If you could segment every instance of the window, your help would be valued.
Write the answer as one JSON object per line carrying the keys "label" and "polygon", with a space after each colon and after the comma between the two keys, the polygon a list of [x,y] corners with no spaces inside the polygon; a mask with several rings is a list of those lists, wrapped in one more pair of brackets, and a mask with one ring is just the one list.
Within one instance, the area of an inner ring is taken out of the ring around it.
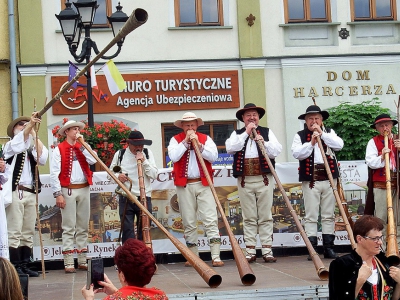
{"label": "window", "polygon": [[[225,141],[229,138],[230,134],[237,128],[236,121],[229,121],[225,122],[207,122],[203,125],[198,128],[198,132],[200,132],[209,135],[213,140],[217,146],[219,155],[220,154],[226,153],[225,145]],[[170,140],[173,136],[182,132],[182,129],[177,127],[172,124],[162,124],[162,139],[164,156],[163,160],[164,162],[164,166],[168,167],[169,157],[167,160],[168,154],[168,147]]]}
{"label": "window", "polygon": [[175,0],[175,13],[176,25],[177,27],[194,26],[223,26],[222,0]]}
{"label": "window", "polygon": [[[93,27],[110,27],[109,22],[108,24],[107,16],[110,16],[112,13],[111,5],[112,0],[97,0],[97,3],[98,7],[96,11]],[[62,10],[65,9],[65,0],[61,0],[62,4]],[[77,11],[74,5],[70,5],[75,11]],[[77,1],[69,1],[73,3]]]}
{"label": "window", "polygon": [[353,0],[351,1],[353,17],[353,21],[378,20],[396,20],[396,0]]}
{"label": "window", "polygon": [[286,19],[286,23],[316,22],[331,22],[330,9],[330,0],[284,0],[285,13]]}

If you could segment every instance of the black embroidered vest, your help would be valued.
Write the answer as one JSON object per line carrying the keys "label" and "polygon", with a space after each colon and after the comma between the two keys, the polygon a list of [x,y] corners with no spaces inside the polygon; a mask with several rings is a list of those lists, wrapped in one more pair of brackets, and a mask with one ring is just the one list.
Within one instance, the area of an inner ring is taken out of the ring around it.
{"label": "black embroidered vest", "polygon": [[[244,166],[245,153],[246,147],[250,137],[249,136],[246,140],[242,149],[234,154],[234,159],[232,167],[233,173],[233,177],[237,178],[237,177],[242,175],[244,170],[243,166]],[[263,174],[271,172],[267,162],[256,142],[258,154],[260,162],[261,171]],[[261,135],[264,139],[264,141],[269,141],[269,128],[258,126],[256,130],[257,134]],[[236,130],[236,134],[239,135],[243,133],[246,129],[245,127],[239,130]],[[270,159],[274,167],[275,167],[275,159]]]}
{"label": "black embroidered vest", "polygon": [[[310,156],[303,160],[299,160],[299,182],[306,181],[314,181],[313,177],[314,171],[314,149]],[[337,163],[335,159],[327,155],[326,156],[330,169],[333,178],[339,178],[339,173]],[[297,132],[300,137],[302,144],[306,143],[311,141],[311,139],[313,132],[307,129]],[[325,154],[327,150],[327,146],[321,138],[321,140]],[[325,128],[328,133],[332,130],[330,128]]]}
{"label": "black embroidered vest", "polygon": [[[26,154],[28,154],[28,160],[30,163],[31,172],[32,176],[32,182],[33,188],[34,190],[36,186],[35,175],[35,168],[37,164],[31,151],[24,151],[24,152],[17,154],[17,155],[12,177],[12,191],[15,191],[17,186],[18,186],[20,181],[23,168],[24,167],[25,159]],[[9,165],[11,165],[13,160],[14,156],[12,156],[6,160]],[[41,183],[40,178],[38,172],[38,180],[39,178],[38,184],[39,192],[38,190],[39,194],[41,190]]]}

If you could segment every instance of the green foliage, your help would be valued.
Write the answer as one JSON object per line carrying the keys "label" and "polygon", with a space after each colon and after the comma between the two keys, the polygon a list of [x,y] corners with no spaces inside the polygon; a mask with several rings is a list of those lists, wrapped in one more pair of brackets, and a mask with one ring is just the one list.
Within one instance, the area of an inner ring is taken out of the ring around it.
{"label": "green foliage", "polygon": [[386,108],[381,107],[377,97],[372,99],[373,100],[365,101],[359,104],[352,104],[349,102],[344,102],[337,106],[327,109],[330,115],[328,119],[324,121],[324,125],[327,127],[333,128],[338,135],[344,140],[344,146],[342,150],[337,152],[336,153],[338,160],[365,160],[365,155],[366,145],[371,138],[378,133],[375,129],[370,128],[370,126],[378,115],[384,113],[390,114],[390,110]]}

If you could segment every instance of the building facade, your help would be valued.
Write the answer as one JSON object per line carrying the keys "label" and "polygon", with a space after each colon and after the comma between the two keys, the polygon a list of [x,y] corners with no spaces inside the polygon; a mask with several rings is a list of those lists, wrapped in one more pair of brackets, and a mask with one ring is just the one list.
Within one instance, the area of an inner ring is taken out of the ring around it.
{"label": "building facade", "polygon": [[[188,111],[193,111],[207,123],[202,129],[213,137],[223,155],[225,141],[233,130],[243,125],[235,119],[235,112],[245,104],[251,102],[266,108],[267,113],[260,124],[270,127],[283,145],[283,153],[277,158],[279,162],[293,161],[290,150],[293,135],[304,126],[297,118],[312,102],[312,96],[321,108],[325,109],[343,102],[359,103],[377,97],[382,104],[393,111],[400,92],[399,57],[400,52],[398,10],[400,0],[371,1],[371,7],[354,0],[345,1],[329,0],[315,2],[306,0],[298,7],[295,1],[255,0],[159,0],[155,1],[137,0],[121,2],[124,12],[129,14],[139,7],[147,11],[149,20],[126,37],[120,54],[113,60],[127,83],[127,89],[115,95],[111,95],[101,69],[97,77],[98,89],[93,90],[94,121],[121,120],[143,132],[145,137],[153,140],[152,148],[158,167],[167,166],[166,147],[171,136],[177,132],[172,123]],[[68,60],[73,61],[56,16],[64,7],[64,0],[42,0],[33,7],[32,3],[18,2],[21,58],[18,69],[21,79],[21,113],[28,116],[33,110],[33,98],[39,111],[53,97],[68,78]],[[87,120],[87,97],[84,78],[78,87],[69,91],[43,115],[41,134],[50,146],[54,142],[50,130],[64,119]],[[98,26],[90,34],[100,50],[112,39],[111,29],[100,20]],[[104,8],[98,11],[99,16],[112,13],[120,1],[105,0],[97,2]],[[99,60],[95,65],[95,70],[99,70],[107,60]],[[116,52],[115,46],[107,54]]]}

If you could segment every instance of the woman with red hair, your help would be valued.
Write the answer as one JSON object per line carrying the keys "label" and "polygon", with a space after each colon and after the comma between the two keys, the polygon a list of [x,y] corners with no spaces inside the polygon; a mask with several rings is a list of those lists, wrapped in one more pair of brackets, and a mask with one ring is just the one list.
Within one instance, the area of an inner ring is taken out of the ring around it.
{"label": "woman with red hair", "polygon": [[103,299],[108,300],[143,299],[168,300],[168,298],[164,292],[154,287],[150,288],[146,288],[145,285],[149,284],[156,270],[156,265],[154,256],[151,250],[141,241],[136,239],[130,238],[121,246],[116,249],[114,260],[122,288],[118,289],[111,282],[105,274],[105,281],[101,281],[97,282],[104,287],[101,289],[93,290],[93,285],[90,286],[90,289],[86,289],[86,285],[82,289],[82,294],[85,300],[93,300],[95,293],[103,292],[109,295]]}

